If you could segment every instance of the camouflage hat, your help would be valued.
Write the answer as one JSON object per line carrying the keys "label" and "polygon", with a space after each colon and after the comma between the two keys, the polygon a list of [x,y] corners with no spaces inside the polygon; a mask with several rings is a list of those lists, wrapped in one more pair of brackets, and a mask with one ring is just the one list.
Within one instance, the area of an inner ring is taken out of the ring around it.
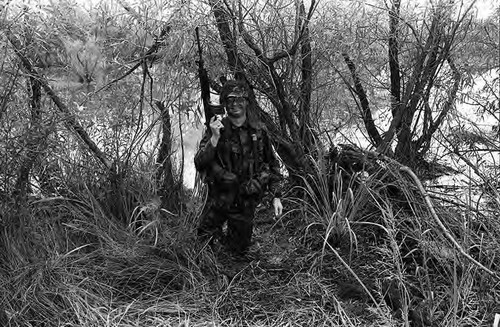
{"label": "camouflage hat", "polygon": [[240,97],[247,98],[248,100],[249,94],[249,88],[246,82],[242,81],[234,80],[229,80],[224,83],[220,95],[220,100],[221,104],[224,104],[227,100],[228,97]]}

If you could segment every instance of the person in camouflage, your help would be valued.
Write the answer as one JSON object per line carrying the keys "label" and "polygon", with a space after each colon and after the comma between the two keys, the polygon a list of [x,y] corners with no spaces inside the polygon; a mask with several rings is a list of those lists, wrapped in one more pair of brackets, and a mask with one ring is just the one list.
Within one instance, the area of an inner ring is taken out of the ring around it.
{"label": "person in camouflage", "polygon": [[[269,193],[273,200],[274,213],[277,217],[282,214],[283,207],[281,203],[279,185],[282,178],[279,169],[279,165],[264,125],[260,122],[254,121],[248,118],[249,90],[245,82],[229,80],[223,86],[220,96],[220,103],[226,109],[227,117],[222,118],[215,116],[210,120],[210,125],[205,132],[194,159],[196,169],[204,176],[208,186],[208,200],[202,213],[198,229],[198,236],[205,240],[210,240],[211,245],[217,242],[224,244],[230,251],[240,254],[244,254],[250,245],[253,231],[253,223],[256,207],[261,200],[265,192]],[[227,235],[223,235],[222,227],[227,220]]]}

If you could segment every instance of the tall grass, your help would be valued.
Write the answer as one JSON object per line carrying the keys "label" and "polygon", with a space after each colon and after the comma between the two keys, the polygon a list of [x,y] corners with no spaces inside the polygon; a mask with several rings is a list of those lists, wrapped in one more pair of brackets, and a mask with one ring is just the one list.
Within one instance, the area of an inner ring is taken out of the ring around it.
{"label": "tall grass", "polygon": [[[143,314],[160,316],[165,313],[179,315],[183,313],[196,311],[195,299],[190,299],[188,290],[197,290],[207,283],[194,257],[194,249],[190,247],[153,247],[108,217],[93,203],[55,199],[34,203],[23,212],[18,212],[10,219],[22,219],[23,226],[5,229],[1,236],[4,256],[1,289],[4,296],[3,303],[12,326],[27,326],[44,324],[50,326],[69,325],[92,326],[118,326],[125,322],[131,323]],[[45,210],[51,205],[51,211]]]}
{"label": "tall grass", "polygon": [[[294,199],[301,207],[308,223],[306,230],[310,230],[322,239],[321,260],[316,262],[324,268],[342,263],[346,284],[355,284],[366,299],[371,299],[382,318],[384,307],[389,306],[395,318],[405,325],[477,326],[492,322],[493,316],[499,310],[498,303],[494,298],[500,295],[500,280],[486,271],[498,271],[500,248],[499,221],[494,216],[472,211],[465,207],[450,207],[439,201],[426,201],[426,193],[422,194],[401,165],[387,158],[378,158],[379,169],[366,176],[351,174],[347,180],[342,169],[336,169],[333,188],[327,186],[330,179],[326,171],[324,162],[316,161],[315,174],[303,178],[304,198]],[[320,224],[322,228],[310,228]],[[470,259],[463,256],[464,251]]]}
{"label": "tall grass", "polygon": [[[205,326],[270,326],[293,325],[324,326],[353,326],[366,325],[366,320],[351,312],[352,308],[337,298],[335,286],[328,278],[308,268],[308,258],[294,253],[297,244],[291,244],[290,255],[281,266],[268,266],[266,257],[277,253],[266,252],[261,260],[232,265],[224,265],[209,248],[197,242],[194,231],[203,202],[204,189],[200,184],[182,214],[173,214],[162,209],[155,200],[156,194],[147,177],[132,174],[118,200],[132,203],[120,218],[114,215],[112,208],[117,202],[107,201],[108,184],[90,183],[82,171],[70,174],[76,179],[63,181],[72,192],[29,200],[23,208],[5,204],[2,218],[0,274],[1,309],[5,311],[9,326],[166,326],[174,325]],[[273,237],[283,237],[288,231],[277,229]],[[379,320],[374,320],[372,326],[381,325]]]}
{"label": "tall grass", "polygon": [[[316,161],[315,171],[303,178],[299,197],[286,199],[287,213],[278,224],[256,228],[256,237],[261,246],[261,257],[249,262],[228,264],[197,240],[194,232],[206,195],[204,186],[199,182],[180,213],[169,212],[161,205],[147,168],[130,172],[119,192],[110,197],[112,187],[84,171],[73,171],[63,183],[70,192],[30,200],[22,207],[3,201],[0,240],[0,309],[4,308],[10,326],[152,326],[172,325],[199,326],[397,326],[428,325],[453,326],[490,324],[500,309],[496,300],[500,295],[498,281],[462,255],[442,232],[414,181],[396,163],[381,158],[379,170],[366,175],[348,172],[338,168],[331,175],[326,162]],[[498,270],[500,251],[500,222],[486,212],[471,210],[471,206],[451,206],[433,198],[434,211],[451,236],[476,260],[491,270]],[[120,200],[128,204],[121,216],[114,215],[114,207]]]}

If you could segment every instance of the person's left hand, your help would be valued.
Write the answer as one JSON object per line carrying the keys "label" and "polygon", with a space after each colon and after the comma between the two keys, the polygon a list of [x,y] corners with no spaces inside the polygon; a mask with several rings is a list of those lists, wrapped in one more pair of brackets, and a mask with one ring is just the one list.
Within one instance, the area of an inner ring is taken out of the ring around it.
{"label": "person's left hand", "polygon": [[283,206],[281,202],[280,198],[274,198],[272,203],[273,205],[275,217],[277,218],[281,216],[283,211]]}

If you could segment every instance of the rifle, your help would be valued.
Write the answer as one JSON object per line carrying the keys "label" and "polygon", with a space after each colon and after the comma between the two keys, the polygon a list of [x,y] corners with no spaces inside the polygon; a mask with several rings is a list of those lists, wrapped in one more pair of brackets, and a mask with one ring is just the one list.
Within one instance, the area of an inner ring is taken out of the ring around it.
{"label": "rifle", "polygon": [[195,29],[196,35],[196,39],[198,48],[199,58],[196,62],[198,65],[198,72],[200,81],[201,95],[204,109],[205,119],[205,124],[208,128],[211,118],[215,115],[224,114],[224,109],[219,105],[214,105],[210,103],[210,89],[208,73],[204,67],[204,62],[202,54],[202,49],[199,36],[199,29],[197,26]]}

